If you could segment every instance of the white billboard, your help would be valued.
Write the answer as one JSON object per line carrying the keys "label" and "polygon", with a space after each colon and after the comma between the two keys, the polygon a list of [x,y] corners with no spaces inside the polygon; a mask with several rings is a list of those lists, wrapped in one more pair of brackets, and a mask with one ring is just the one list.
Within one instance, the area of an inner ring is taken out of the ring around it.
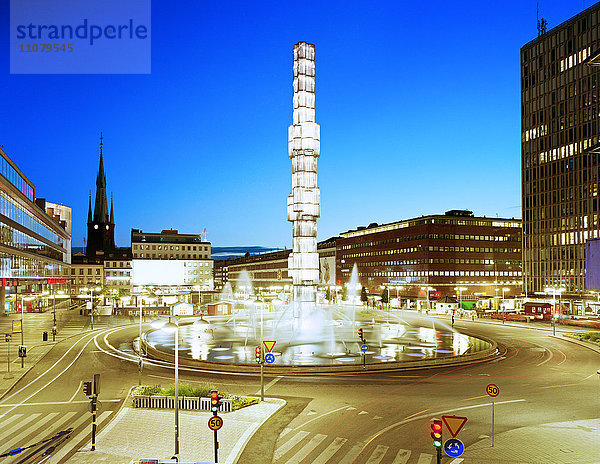
{"label": "white billboard", "polygon": [[178,260],[134,260],[132,262],[132,285],[137,286],[153,285],[160,286],[170,286],[184,285],[184,261]]}
{"label": "white billboard", "polygon": [[319,259],[320,263],[319,272],[319,285],[335,285],[335,257],[331,256],[332,257],[322,257]]}

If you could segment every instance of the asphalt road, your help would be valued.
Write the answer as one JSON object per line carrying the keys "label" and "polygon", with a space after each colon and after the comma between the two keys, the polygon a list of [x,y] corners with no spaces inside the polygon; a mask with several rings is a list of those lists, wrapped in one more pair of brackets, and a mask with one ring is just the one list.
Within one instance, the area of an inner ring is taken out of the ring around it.
{"label": "asphalt road", "polygon": [[[467,447],[491,445],[491,399],[484,390],[490,382],[498,385],[501,394],[494,400],[495,433],[542,423],[596,418],[600,409],[598,390],[598,354],[586,348],[552,337],[546,332],[487,323],[457,320],[455,326],[498,340],[502,354],[496,361],[449,368],[379,374],[265,377],[266,395],[285,398],[289,404],[265,424],[248,445],[239,462],[252,464],[269,462],[264,456],[271,456],[274,463],[426,464],[435,462],[430,429],[430,419],[444,415],[464,416],[469,419],[458,436]],[[108,328],[97,331],[94,336],[86,334],[59,343],[0,404],[0,434],[1,452],[46,438],[67,427],[75,427],[72,437],[59,448],[61,460],[52,462],[63,462],[79,448],[89,443],[90,420],[87,401],[79,383],[101,372],[101,423],[108,424],[130,387],[138,382],[138,367],[131,343],[138,330],[135,325],[123,328]],[[256,395],[260,389],[259,378],[253,375],[181,371],[181,381],[210,383],[222,390],[241,395]],[[142,375],[142,383],[172,385],[172,369],[146,363]],[[14,458],[5,462],[19,462]]]}

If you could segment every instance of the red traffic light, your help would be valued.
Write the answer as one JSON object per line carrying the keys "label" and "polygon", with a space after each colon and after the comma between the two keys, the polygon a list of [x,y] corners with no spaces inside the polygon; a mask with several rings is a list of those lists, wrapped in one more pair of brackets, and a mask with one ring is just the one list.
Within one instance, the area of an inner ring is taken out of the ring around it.
{"label": "red traffic light", "polygon": [[440,420],[433,420],[431,423],[431,437],[433,438],[435,447],[441,447],[442,445],[442,421]]}
{"label": "red traffic light", "polygon": [[361,339],[363,336],[363,330],[364,329],[360,328],[358,330],[358,335]]}
{"label": "red traffic light", "polygon": [[215,406],[218,405],[219,401],[219,396],[218,391],[213,391],[215,390],[211,391],[211,406]]}

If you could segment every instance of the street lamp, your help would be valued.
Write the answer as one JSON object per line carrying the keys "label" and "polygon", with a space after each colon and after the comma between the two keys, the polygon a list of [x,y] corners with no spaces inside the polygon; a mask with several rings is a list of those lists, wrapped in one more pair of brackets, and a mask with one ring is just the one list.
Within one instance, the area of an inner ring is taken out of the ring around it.
{"label": "street lamp", "polygon": [[91,330],[94,330],[93,325],[93,317],[94,313],[93,300],[93,294],[94,290],[97,292],[101,291],[101,288],[99,287],[93,287],[89,289],[90,291],[91,311],[90,309],[91,321]]}
{"label": "street lamp", "polygon": [[[156,329],[160,329],[166,332],[175,334],[175,351],[174,355],[175,361],[174,371],[175,385],[175,448],[174,458],[178,460],[179,452],[179,417],[178,394],[178,380],[179,358],[179,322],[175,316],[159,316],[165,318],[169,318],[168,322],[164,319],[155,320],[151,322],[151,326]],[[170,321],[174,318],[174,322]],[[141,345],[141,338],[140,343]]]}
{"label": "street lamp", "polygon": [[[556,323],[556,293],[558,293],[560,299],[560,294],[565,291],[565,288],[561,287],[549,286],[544,289],[545,292],[548,293],[552,292],[553,297],[552,312],[552,318],[553,336],[555,335]],[[560,304],[560,300],[559,298],[559,302]]]}
{"label": "street lamp", "polygon": [[[264,337],[263,334],[263,317],[262,302],[257,296],[254,302],[256,306],[260,311],[261,319],[261,340],[260,345],[262,351],[263,348]],[[260,369],[261,397],[261,401],[264,401],[264,356],[265,355],[261,356]]]}

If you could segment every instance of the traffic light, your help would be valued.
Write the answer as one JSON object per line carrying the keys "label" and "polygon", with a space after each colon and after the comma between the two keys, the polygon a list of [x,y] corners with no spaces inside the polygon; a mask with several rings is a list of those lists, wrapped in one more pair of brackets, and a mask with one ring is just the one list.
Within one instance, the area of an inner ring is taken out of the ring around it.
{"label": "traffic light", "polygon": [[261,362],[261,348],[262,347],[258,346],[255,349],[255,354],[256,362],[259,363]]}
{"label": "traffic light", "polygon": [[433,440],[434,447],[439,448],[441,448],[442,444],[442,421],[440,420],[433,420],[431,423],[431,436]]}
{"label": "traffic light", "polygon": [[358,335],[361,340],[363,339],[363,330],[364,329],[360,328],[358,330]]}
{"label": "traffic light", "polygon": [[19,345],[18,352],[18,356],[22,358],[26,357],[26,351],[27,347],[24,345]]}
{"label": "traffic light", "polygon": [[92,395],[92,382],[90,381],[86,382],[83,382],[83,393],[88,397]]}
{"label": "traffic light", "polygon": [[221,401],[223,397],[223,396],[219,394],[217,390],[212,390],[211,393],[211,410],[213,413],[213,415],[217,415],[219,410],[221,406]]}

